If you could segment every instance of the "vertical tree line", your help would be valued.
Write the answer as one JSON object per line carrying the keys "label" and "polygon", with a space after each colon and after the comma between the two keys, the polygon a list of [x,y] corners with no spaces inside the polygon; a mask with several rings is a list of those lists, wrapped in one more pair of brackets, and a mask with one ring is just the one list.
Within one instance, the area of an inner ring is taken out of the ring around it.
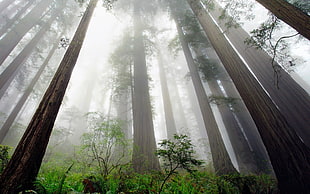
{"label": "vertical tree line", "polygon": [[151,105],[149,91],[147,70],[146,61],[144,41],[143,36],[144,24],[141,16],[142,12],[141,7],[143,7],[138,0],[134,0],[133,5],[133,15],[134,30],[133,59],[134,64],[133,73],[133,86],[134,84],[133,93],[133,124],[134,134],[133,141],[134,145],[133,158],[133,168],[138,172],[142,172],[159,169],[159,160],[155,155],[156,145],[153,122],[153,118],[151,110]]}
{"label": "vertical tree line", "polygon": [[243,62],[213,21],[209,14],[204,9],[199,0],[187,0],[194,12],[223,63],[226,69],[233,80],[238,90],[254,120],[257,126],[272,163],[274,169],[279,183],[279,187],[282,192],[292,193],[293,192],[303,192],[309,190],[309,186],[306,181],[309,180],[310,160],[309,156],[310,156],[309,148],[302,142],[294,130],[257,81],[252,75]]}
{"label": "vertical tree line", "polygon": [[83,43],[88,26],[93,12],[98,0],[92,0],[84,14],[76,31],[71,43],[68,48],[62,61],[42,100],[17,147],[9,163],[1,175],[0,182],[0,193],[6,194],[13,193],[17,193],[26,189],[32,188],[33,181],[34,181],[39,170],[53,127],[57,115],[69,81],[71,76],[72,71],[76,62]]}
{"label": "vertical tree line", "polygon": [[[197,99],[200,113],[208,136],[214,169],[217,175],[241,173],[260,173],[266,169],[271,170],[267,163],[259,167],[260,159],[265,160],[270,159],[281,193],[309,193],[310,168],[309,127],[310,101],[309,96],[282,68],[280,85],[273,85],[273,73],[270,67],[271,58],[263,51],[247,48],[244,41],[248,36],[242,28],[233,29],[227,34],[223,33],[224,26],[218,21],[220,7],[215,3],[215,10],[206,10],[201,0],[171,0],[164,2],[176,26],[176,31],[194,89],[191,95]],[[131,99],[132,111],[133,144],[132,165],[135,172],[146,173],[154,170],[161,171],[158,157],[154,154],[156,150],[156,142],[151,101],[148,68],[149,63],[147,53],[147,36],[150,20],[154,19],[146,14],[157,12],[153,1],[132,0],[120,3],[132,5],[132,34],[124,37],[122,46],[116,49],[109,62],[113,64],[113,85],[108,113],[109,121],[113,103],[115,103],[116,115],[126,123],[121,126],[128,139],[132,135],[128,126],[130,103]],[[98,0],[90,0],[71,41],[53,78],[28,126],[0,178],[0,193],[7,194],[14,193],[33,188],[33,184],[39,171],[54,125],[58,113],[74,68],[81,50],[89,24]],[[13,18],[6,23],[0,31],[0,66],[4,63],[21,40],[32,30],[36,31],[34,35],[2,72],[0,76],[0,101],[25,62],[32,54],[60,14],[65,9],[66,4],[57,4],[52,0],[28,1],[20,7],[15,6],[5,11],[17,11]],[[174,94],[168,86],[166,65],[160,45],[157,50],[157,59],[167,132],[167,137],[170,138],[179,131],[177,121],[178,116],[186,126],[186,119],[175,79],[172,84],[176,89]],[[256,0],[292,27],[309,40],[309,16],[284,0]],[[212,95],[221,97],[240,96],[242,100],[239,105],[242,113],[234,113],[231,104],[218,107],[220,113],[239,165],[239,172],[234,167],[212,108],[201,78],[206,78]],[[56,41],[50,41],[51,49],[25,91],[0,129],[0,144],[4,139],[16,117],[25,103],[57,48],[60,33],[56,33]],[[209,68],[215,70],[210,60],[215,60],[222,75],[214,75],[210,80],[201,68]],[[16,1],[3,0],[0,4],[0,13]],[[222,83],[231,79],[233,83]],[[93,86],[89,86],[87,91],[93,90]],[[176,102],[171,101],[173,94]],[[7,27],[11,30],[4,31]],[[265,153],[266,149],[269,157]]]}

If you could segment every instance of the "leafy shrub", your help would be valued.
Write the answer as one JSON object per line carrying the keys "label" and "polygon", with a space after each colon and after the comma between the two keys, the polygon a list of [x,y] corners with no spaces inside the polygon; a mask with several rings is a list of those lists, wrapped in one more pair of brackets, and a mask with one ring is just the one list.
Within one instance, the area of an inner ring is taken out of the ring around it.
{"label": "leafy shrub", "polygon": [[183,169],[190,173],[194,172],[196,170],[193,168],[201,166],[203,162],[194,158],[194,152],[195,154],[193,147],[194,147],[187,135],[174,135],[174,139],[172,140],[163,140],[163,141],[159,143],[160,147],[157,151],[156,153],[163,161],[163,165],[165,172],[165,177],[163,181],[159,190],[159,194],[161,192],[165,184],[172,175],[176,173],[178,169]]}
{"label": "leafy shrub", "polygon": [[2,172],[8,163],[9,161],[9,150],[12,149],[8,146],[4,145],[0,145],[0,173]]}

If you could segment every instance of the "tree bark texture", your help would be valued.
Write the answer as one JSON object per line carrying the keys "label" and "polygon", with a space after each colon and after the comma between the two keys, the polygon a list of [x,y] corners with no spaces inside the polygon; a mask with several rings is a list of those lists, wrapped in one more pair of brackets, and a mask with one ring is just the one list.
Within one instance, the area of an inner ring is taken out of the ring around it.
{"label": "tree bark texture", "polygon": [[[308,93],[283,69],[279,69],[279,83],[275,84],[275,79],[274,71],[271,64],[272,58],[264,51],[250,47],[244,43],[244,40],[250,36],[241,28],[231,28],[226,35],[246,62],[264,88],[266,90],[273,101],[279,108],[285,118],[296,131],[298,135],[302,138],[305,144],[310,148],[310,129],[309,131],[310,121],[308,115],[310,115],[310,98]],[[211,13],[216,21],[217,20],[223,29],[225,29],[223,22],[218,21],[221,11],[219,6],[217,5],[215,9]]]}
{"label": "tree bark texture", "polygon": [[[196,56],[206,56],[212,63],[216,63],[216,68],[213,76],[211,75],[206,81],[212,94],[216,97],[223,97],[234,98],[233,102],[220,102],[217,106],[228,135],[238,163],[240,173],[245,174],[259,174],[263,173],[272,174],[273,172],[268,155],[255,124],[231,79],[222,64],[212,46],[208,44],[204,44],[197,48],[193,48],[193,50],[196,54]],[[213,68],[214,64],[212,65],[209,69]],[[204,64],[207,66],[210,64]]]}
{"label": "tree bark texture", "polygon": [[32,184],[36,177],[40,167],[49,139],[58,112],[74,67],[81,49],[91,16],[98,0],[92,0],[82,18],[75,34],[64,57],[40,104],[27,128],[14,153],[8,165],[3,172],[0,179],[0,193],[7,194],[17,193],[25,189],[31,188]]}
{"label": "tree bark texture", "polygon": [[140,13],[139,2],[135,0],[134,5],[134,52],[133,56],[134,60],[134,86],[133,109],[134,147],[133,156],[133,167],[135,171],[140,173],[147,172],[151,170],[159,170],[159,161],[155,153],[156,149],[156,145],[151,107],[149,91],[147,70],[146,63],[145,48],[143,38],[143,25],[141,19]]}
{"label": "tree bark texture", "polygon": [[12,111],[8,117],[5,122],[2,126],[0,130],[0,144],[2,143],[18,114],[24,105],[29,96],[33,90],[33,88],[39,79],[45,68],[48,64],[49,61],[53,55],[58,46],[58,42],[56,42],[51,50],[50,50],[48,55],[41,66],[24,93],[17,103]]}
{"label": "tree bark texture", "polygon": [[216,174],[220,175],[232,173],[236,173],[237,172],[232,163],[226,149],[218,127],[207,97],[206,93],[203,86],[196,66],[188,45],[188,43],[186,43],[181,25],[175,17],[175,23],[176,21],[177,28],[181,43],[184,53],[188,66],[198,101],[200,109],[204,122],[207,132],[213,161],[214,169],[215,167]]}
{"label": "tree bark texture", "polygon": [[14,59],[5,70],[1,73],[0,78],[0,99],[2,98],[5,93],[5,92],[15,77],[18,71],[22,66],[27,59],[28,59],[39,42],[44,36],[57,16],[59,10],[54,10],[53,14],[50,18],[41,28],[32,39],[23,49]]}
{"label": "tree bark texture", "polygon": [[51,4],[52,0],[41,0],[25,17],[21,20],[20,20],[18,24],[5,35],[0,41],[0,46],[1,50],[0,55],[0,65],[2,64],[9,55],[10,53],[15,47],[18,43],[31,28],[40,22],[42,16],[50,4]]}
{"label": "tree bark texture", "polygon": [[279,188],[281,193],[305,193],[310,192],[310,186],[308,182],[310,179],[310,151],[300,139],[281,113],[276,107],[260,85],[247,68],[236,52],[209,15],[203,8],[199,0],[187,0],[204,29],[211,43],[218,54],[230,76],[233,80],[237,88],[258,128],[259,132],[266,147],[278,180]]}
{"label": "tree bark texture", "polygon": [[[239,171],[243,174],[249,174],[272,173],[272,168],[265,148],[258,132],[255,124],[229,76],[208,40],[204,33],[200,32],[200,27],[198,21],[190,24],[184,23],[188,29],[189,37],[200,36],[206,40],[197,45],[196,40],[189,39],[192,51],[197,58],[205,58],[209,59],[209,62],[203,64],[204,68],[208,67],[210,74],[205,74],[205,78],[211,92],[216,97],[227,97],[235,99],[232,103],[220,102],[217,106],[231,143],[232,147],[234,151],[239,168]],[[193,17],[193,20],[197,20],[193,14],[188,11],[186,17]],[[195,31],[191,30],[191,26],[196,26]],[[220,86],[218,81],[222,82]]]}
{"label": "tree bark texture", "polygon": [[284,0],[255,0],[262,5],[271,12],[278,18],[280,19],[292,27],[298,32],[302,35],[309,40],[310,40],[310,16],[305,13],[298,8]]}

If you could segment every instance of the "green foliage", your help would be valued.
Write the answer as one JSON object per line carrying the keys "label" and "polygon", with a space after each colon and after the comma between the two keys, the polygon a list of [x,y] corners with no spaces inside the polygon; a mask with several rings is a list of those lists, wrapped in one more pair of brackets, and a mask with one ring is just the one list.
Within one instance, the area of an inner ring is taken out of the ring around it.
{"label": "green foliage", "polygon": [[218,105],[228,105],[232,106],[236,104],[237,104],[237,103],[239,99],[237,98],[229,97],[219,96],[211,95],[210,97],[209,95],[209,100],[210,102],[215,104]]}
{"label": "green foliage", "polygon": [[[123,192],[124,193],[160,193],[159,189],[162,183],[163,176],[160,172],[155,172],[147,174],[140,174],[134,173],[131,167],[127,167],[116,173],[110,174],[107,178],[103,178],[98,171],[93,171],[92,166],[82,166],[83,164],[76,161],[69,171],[68,168],[76,158],[67,159],[68,158],[57,155],[58,159],[55,159],[43,164],[36,182],[36,192],[42,194],[54,194],[58,192],[61,185],[62,185],[62,193],[80,193],[84,191],[83,180],[86,179],[91,180],[95,187],[99,189],[103,193],[110,193],[115,194]],[[162,190],[162,193],[176,193],[180,194],[187,193],[195,194],[202,193],[213,193],[211,194],[223,193],[240,194],[246,191],[251,191],[248,193],[257,193],[268,194],[277,193],[275,180],[266,175],[255,176],[253,175],[246,176],[240,175],[229,175],[217,176],[213,173],[199,168],[199,171],[192,171],[189,173],[186,171],[182,171],[172,174]],[[64,174],[67,177],[64,179]]]}
{"label": "green foliage", "polygon": [[202,0],[201,2],[204,4],[207,10],[214,10],[215,6],[214,0]]}
{"label": "green foliage", "polygon": [[9,161],[9,150],[12,149],[8,146],[4,145],[0,145],[0,173],[2,172],[8,163]]}
{"label": "green foliage", "polygon": [[156,154],[163,160],[163,165],[165,172],[165,177],[160,188],[159,193],[161,192],[164,186],[164,185],[171,175],[176,173],[178,168],[179,169],[184,169],[188,172],[191,173],[195,171],[194,167],[198,167],[202,165],[204,163],[200,160],[198,160],[194,158],[194,153],[193,145],[187,135],[174,135],[174,140],[164,140],[159,143],[160,148],[156,150]]}
{"label": "green foliage", "polygon": [[225,21],[225,25],[227,29],[231,28],[232,27],[236,28],[240,26],[242,24],[241,21],[241,17],[244,16],[246,20],[250,20],[254,19],[254,15],[252,12],[252,8],[253,10],[254,3],[247,0],[219,0],[223,3],[225,3],[225,6],[219,18],[220,19]]}
{"label": "green foliage", "polygon": [[68,161],[54,160],[51,161],[43,164],[40,170],[40,172],[35,183],[37,193],[48,193],[46,194],[55,193],[67,193],[71,191],[81,191],[83,190],[83,186],[82,182],[85,175],[79,172],[79,169],[73,167],[71,163],[68,169]]}
{"label": "green foliage", "polygon": [[279,29],[279,22],[280,22],[276,17],[272,15],[267,21],[261,24],[259,28],[255,29],[250,32],[251,33],[251,37],[246,39],[245,42],[247,44],[255,47],[256,48],[262,49],[265,48],[267,43],[271,41],[272,33],[277,29]]}
{"label": "green foliage", "polygon": [[196,57],[195,61],[198,66],[198,70],[202,73],[202,79],[206,81],[210,80],[214,80],[216,79],[219,72],[217,65],[218,65],[217,62],[213,61],[209,59],[204,56],[200,56]]}
{"label": "green foliage", "polygon": [[[292,34],[279,37],[276,37],[276,32],[280,30],[282,27],[283,22],[282,22],[275,16],[271,14],[268,20],[262,23],[258,28],[251,31],[251,37],[246,39],[244,42],[248,45],[252,46],[258,49],[262,49],[266,51],[272,58],[271,64],[275,73],[276,83],[277,84],[279,76],[279,70],[283,67],[288,71],[292,70],[291,68],[296,65],[297,59],[291,56],[289,49],[289,45],[286,39],[291,39],[294,37],[299,35],[298,33],[292,32]],[[275,65],[275,61],[279,62],[282,66],[282,67],[276,64]]]}
{"label": "green foliage", "polygon": [[310,5],[308,1],[298,0],[285,0],[288,2],[292,4],[296,7],[300,9],[305,13],[309,15],[310,15]]}
{"label": "green foliage", "polygon": [[168,48],[171,53],[173,53],[174,57],[177,57],[179,53],[182,49],[180,41],[178,36],[176,36],[171,40],[170,41],[168,45]]}
{"label": "green foliage", "polygon": [[103,117],[100,113],[88,113],[90,124],[87,126],[90,126],[89,131],[91,132],[83,134],[82,138],[81,153],[86,159],[86,163],[91,166],[95,161],[97,165],[93,166],[98,167],[100,174],[104,177],[106,177],[113,171],[128,163],[129,155],[130,153],[128,149],[128,142],[125,138],[124,134],[122,130],[120,121],[116,120],[107,119]]}
{"label": "green foliage", "polygon": [[114,95],[118,96],[128,91],[128,89],[131,85],[131,79],[132,73],[131,71],[133,63],[133,38],[129,32],[122,37],[122,38],[118,46],[111,55],[109,61],[112,65],[113,75],[112,81],[113,79],[114,92],[113,90]]}
{"label": "green foliage", "polygon": [[191,172],[195,171],[194,167],[202,165],[203,162],[199,160],[194,159],[194,156],[195,152],[193,148],[194,147],[191,141],[187,135],[174,135],[174,139],[173,140],[165,139],[167,140],[162,140],[159,144],[160,148],[156,150],[156,154],[163,160],[163,166],[166,172],[170,173],[171,171],[175,172],[175,170],[180,169],[178,168],[184,169],[189,172]]}
{"label": "green foliage", "polygon": [[67,175],[73,166],[74,164],[73,162],[65,172],[62,177],[60,181],[58,189],[56,193],[57,194],[61,194],[62,192],[63,187],[65,179],[67,178]]}

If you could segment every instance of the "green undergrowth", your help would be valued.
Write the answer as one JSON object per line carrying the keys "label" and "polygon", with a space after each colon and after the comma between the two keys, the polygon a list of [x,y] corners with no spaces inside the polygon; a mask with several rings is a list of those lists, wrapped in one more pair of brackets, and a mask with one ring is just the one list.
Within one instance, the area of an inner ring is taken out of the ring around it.
{"label": "green undergrowth", "polygon": [[[164,176],[160,172],[156,172],[145,174],[138,174],[133,172],[129,166],[119,171],[114,172],[104,179],[95,169],[85,167],[78,163],[72,163],[70,160],[61,162],[55,161],[50,161],[42,165],[39,175],[35,184],[37,193],[47,194],[76,193],[83,193],[85,185],[83,183],[84,179],[91,181],[93,188],[95,188],[97,193],[107,193],[111,194],[124,193],[134,193],[139,194],[150,193],[158,193],[160,187]],[[218,193],[227,194],[250,193],[267,193],[277,193],[275,180],[266,175],[229,175],[217,176],[213,173],[203,169],[192,173],[182,171],[172,175],[166,183],[161,193],[190,194],[207,193],[214,194]]]}

